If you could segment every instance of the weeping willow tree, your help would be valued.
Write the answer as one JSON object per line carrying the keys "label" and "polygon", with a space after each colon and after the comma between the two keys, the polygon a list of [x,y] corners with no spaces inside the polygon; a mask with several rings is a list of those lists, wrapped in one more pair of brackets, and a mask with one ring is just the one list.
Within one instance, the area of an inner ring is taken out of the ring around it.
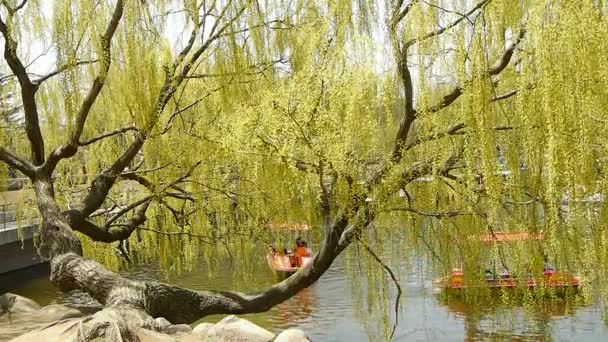
{"label": "weeping willow tree", "polygon": [[[385,271],[382,247],[397,236],[410,236],[401,242],[405,251],[424,243],[445,270],[458,262],[473,270],[486,261],[477,243],[466,237],[501,230],[544,232],[548,242],[512,250],[510,270],[522,273],[550,256],[557,265],[586,271],[587,280],[604,283],[606,267],[604,209],[598,214],[574,203],[605,190],[604,169],[608,66],[603,57],[608,37],[605,2],[587,1],[576,4],[547,1],[391,1],[383,2],[334,0],[323,3],[271,1],[54,1],[2,1],[0,31],[4,38],[4,58],[21,101],[27,145],[9,149],[8,141],[21,136],[10,131],[0,137],[0,160],[30,178],[42,220],[39,251],[51,264],[51,281],[63,290],[82,289],[119,317],[123,334],[129,336],[128,322],[158,329],[153,317],[164,317],[175,323],[189,323],[207,315],[264,312],[317,281],[345,249],[354,242],[364,247],[376,273]],[[320,229],[320,247],[312,263],[284,281],[257,293],[195,291],[162,283],[125,279],[93,259],[111,264],[116,243],[123,256],[138,254],[142,260],[159,259],[164,266],[192,265],[208,244],[265,234],[264,224],[279,220],[314,222]],[[44,74],[28,71],[37,63],[36,52],[54,68]],[[368,286],[377,286],[386,294],[386,278],[371,274]],[[99,334],[94,320],[84,330]],[[74,192],[84,193],[77,201],[64,194]],[[568,213],[560,204],[568,198]]]}

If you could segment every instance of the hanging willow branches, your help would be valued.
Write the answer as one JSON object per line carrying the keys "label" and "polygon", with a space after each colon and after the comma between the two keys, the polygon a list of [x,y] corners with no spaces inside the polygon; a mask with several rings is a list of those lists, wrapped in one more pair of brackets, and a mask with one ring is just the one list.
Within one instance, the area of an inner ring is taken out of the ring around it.
{"label": "hanging willow branches", "polygon": [[[602,199],[606,191],[606,126],[608,107],[607,21],[603,2],[506,1],[329,1],[325,2],[243,1],[29,1],[2,1],[0,28],[4,43],[3,83],[24,124],[0,132],[0,161],[31,179],[43,224],[41,253],[51,260],[53,282],[65,289],[80,288],[107,305],[121,306],[123,299],[113,297],[112,286],[120,284],[143,301],[140,308],[152,317],[163,316],[174,322],[192,322],[207,314],[263,312],[317,281],[349,245],[364,237],[378,247],[398,243],[405,252],[429,248],[440,273],[462,264],[475,278],[492,258],[498,256],[504,267],[523,276],[529,268],[540,269],[547,259],[561,268],[581,271],[587,281],[606,285],[606,227]],[[159,260],[165,267],[191,267],[212,241],[226,245],[245,236],[263,242],[270,236],[265,225],[274,222],[308,222],[318,228],[320,247],[313,265],[283,282],[255,294],[202,292],[120,278],[92,258],[115,268],[120,261],[110,243],[119,243],[121,255],[136,254],[143,260]],[[547,243],[482,249],[472,237],[501,230],[545,233]],[[368,286],[385,286],[374,273],[386,270],[378,267],[370,273]]]}

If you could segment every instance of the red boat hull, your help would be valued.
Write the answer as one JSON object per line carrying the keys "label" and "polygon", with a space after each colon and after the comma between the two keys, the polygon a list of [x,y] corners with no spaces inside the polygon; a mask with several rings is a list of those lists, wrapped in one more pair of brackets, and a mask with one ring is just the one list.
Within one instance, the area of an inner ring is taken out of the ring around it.
{"label": "red boat hull", "polygon": [[313,259],[312,255],[308,256],[300,257],[292,254],[288,255],[279,255],[271,252],[267,254],[267,260],[270,267],[274,272],[283,273],[295,273],[303,267],[311,263]]}
{"label": "red boat hull", "polygon": [[471,284],[465,284],[462,274],[458,273],[435,281],[435,283],[439,288],[452,290],[476,288],[505,289],[520,287],[529,288],[529,289],[538,287],[553,288],[578,288],[580,284],[578,277],[560,273],[548,273],[544,275],[541,281],[537,281],[533,279],[528,279],[524,282],[515,278],[507,277],[495,279],[491,279]]}

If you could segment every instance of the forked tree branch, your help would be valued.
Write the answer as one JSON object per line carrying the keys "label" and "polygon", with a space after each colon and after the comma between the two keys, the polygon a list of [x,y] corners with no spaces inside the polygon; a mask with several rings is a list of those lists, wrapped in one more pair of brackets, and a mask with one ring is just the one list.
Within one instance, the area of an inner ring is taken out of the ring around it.
{"label": "forked tree branch", "polygon": [[34,166],[28,161],[23,159],[9,150],[5,149],[4,147],[0,147],[0,160],[5,162],[8,165],[18,170],[27,176],[33,178],[36,171]]}
{"label": "forked tree branch", "polygon": [[[77,212],[73,211],[68,211],[66,214],[70,223],[71,230],[77,231],[89,237],[94,241],[108,243],[124,240],[129,238],[135,229],[142,225],[146,220],[146,213],[151,201],[145,201],[135,207],[134,214],[127,222],[120,224],[99,226],[85,219],[80,219]],[[73,214],[77,216],[73,219],[78,223],[71,223]]]}
{"label": "forked tree branch", "polygon": [[13,8],[6,2],[6,0],[1,1],[11,16],[12,15],[13,15],[20,10],[27,4],[28,0],[23,0]]}

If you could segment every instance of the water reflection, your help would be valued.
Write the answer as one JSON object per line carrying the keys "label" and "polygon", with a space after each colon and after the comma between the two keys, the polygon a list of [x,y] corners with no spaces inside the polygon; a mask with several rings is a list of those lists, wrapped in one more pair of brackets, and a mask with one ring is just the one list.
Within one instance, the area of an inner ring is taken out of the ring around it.
{"label": "water reflection", "polygon": [[451,313],[462,320],[464,325],[464,340],[469,341],[488,340],[537,341],[553,340],[552,324],[559,318],[571,318],[575,316],[577,307],[568,301],[546,301],[539,303],[527,304],[521,303],[511,303],[507,304],[501,303],[499,299],[483,303],[471,304],[459,299],[440,296],[437,301]]}
{"label": "water reflection", "polygon": [[[405,293],[400,312],[400,323],[395,334],[395,341],[553,340],[582,340],[587,341],[608,340],[608,330],[603,322],[601,309],[597,306],[577,306],[570,304],[548,303],[541,306],[519,305],[499,305],[489,302],[483,302],[473,305],[454,298],[446,301],[435,293],[431,280],[434,276],[423,269],[413,269],[412,265],[404,266],[401,281]],[[243,317],[274,332],[293,327],[302,328],[314,341],[368,341],[368,332],[365,328],[364,320],[373,326],[382,326],[378,318],[358,314],[354,300],[350,291],[351,281],[345,275],[344,259],[339,258],[317,283],[266,313],[247,315]],[[124,276],[135,279],[163,281],[198,290],[219,289],[242,291],[248,292],[266,288],[277,281],[262,258],[260,264],[246,280],[233,276],[234,271],[229,262],[218,264],[219,271],[209,272],[210,266],[202,262],[193,271],[168,277],[156,265],[142,265],[123,271]],[[28,279],[15,275],[0,278],[1,289],[29,297],[44,305],[54,303],[67,303],[78,306],[89,305],[95,302],[83,293],[63,294],[54,289],[48,281],[48,273],[43,272]],[[0,321],[0,340],[6,340],[10,329],[14,329],[14,324]],[[206,317],[205,321],[218,321],[222,316]],[[382,334],[372,336],[373,341],[382,340]],[[392,305],[395,298],[393,292],[389,299]]]}
{"label": "water reflection", "polygon": [[273,310],[271,319],[274,325],[284,327],[296,325],[310,318],[316,303],[315,287],[307,288],[301,291],[288,301],[280,304]]}

